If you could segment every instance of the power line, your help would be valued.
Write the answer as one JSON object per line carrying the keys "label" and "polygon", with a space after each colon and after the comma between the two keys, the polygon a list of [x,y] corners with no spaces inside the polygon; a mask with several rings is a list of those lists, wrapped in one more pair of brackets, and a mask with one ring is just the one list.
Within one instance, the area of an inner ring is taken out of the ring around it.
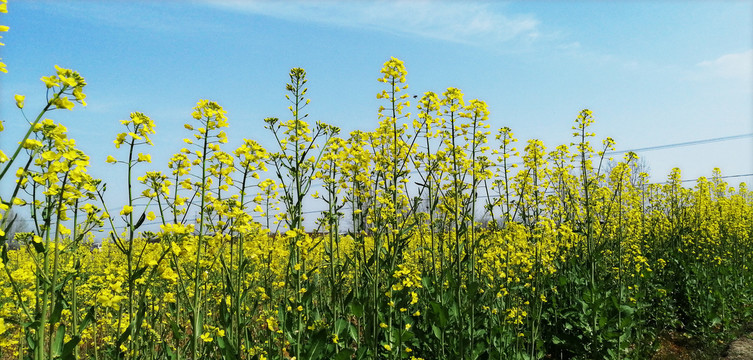
{"label": "power line", "polygon": [[[717,178],[722,179],[732,178],[747,177],[753,176],[753,173],[749,173],[747,174],[743,174],[729,175],[717,177]],[[699,178],[691,179],[680,180],[680,182],[691,182],[696,181],[700,179],[700,176]],[[670,182],[668,181],[664,181],[666,182],[655,183],[658,184],[666,184]]]}
{"label": "power line", "polygon": [[615,154],[631,152],[641,152],[665,149],[678,147],[699,145],[704,144],[725,141],[745,138],[749,137],[753,137],[753,133],[746,134],[742,134],[722,137],[704,139],[692,141],[677,143],[654,146],[639,148],[624,150],[618,150],[605,152],[605,154]]}

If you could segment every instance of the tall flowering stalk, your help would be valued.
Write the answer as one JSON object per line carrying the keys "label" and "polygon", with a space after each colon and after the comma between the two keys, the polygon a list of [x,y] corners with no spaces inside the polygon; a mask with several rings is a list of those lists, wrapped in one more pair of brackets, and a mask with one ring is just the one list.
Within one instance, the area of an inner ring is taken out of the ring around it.
{"label": "tall flowering stalk", "polygon": [[[212,212],[213,207],[208,206],[215,199],[210,194],[214,180],[213,174],[217,178],[223,165],[230,169],[232,165],[231,158],[221,151],[218,144],[227,143],[227,134],[221,129],[228,126],[226,112],[220,105],[215,102],[207,100],[199,100],[191,116],[199,123],[197,128],[187,123],[186,128],[195,131],[192,138],[188,138],[183,141],[198,148],[190,154],[196,157],[191,163],[198,167],[197,181],[193,183],[195,191],[194,197],[198,197],[198,232],[195,237],[194,257],[192,298],[189,303],[191,315],[191,356],[195,359],[201,356],[202,348],[201,344],[210,338],[210,334],[205,331],[204,321],[205,313],[202,306],[204,302],[202,286],[205,277],[203,256],[207,234],[204,233],[210,228],[207,221]],[[217,193],[219,197],[223,185],[218,185]],[[207,266],[213,262],[206,261]]]}
{"label": "tall flowering stalk", "polygon": [[[370,137],[374,161],[374,185],[372,206],[369,218],[374,241],[373,251],[374,271],[369,273],[373,279],[371,305],[374,310],[380,308],[382,293],[388,298],[386,319],[380,319],[375,311],[370,323],[371,336],[375,339],[381,339],[382,328],[387,330],[386,341],[380,345],[384,350],[398,345],[398,351],[389,353],[391,358],[400,354],[399,344],[394,344],[393,340],[394,302],[391,298],[393,277],[397,265],[401,260],[413,227],[411,213],[416,210],[406,193],[406,188],[409,160],[415,149],[416,136],[406,142],[406,125],[399,125],[398,120],[410,118],[410,114],[405,110],[410,106],[409,95],[401,92],[408,88],[406,81],[407,71],[402,61],[393,57],[385,63],[380,71],[382,75],[377,80],[388,87],[377,94],[377,99],[384,99],[387,103],[387,107],[381,105],[378,111],[379,125]],[[379,345],[375,340],[372,351],[376,354],[380,351]],[[388,275],[383,279],[383,272]]]}
{"label": "tall flowering stalk", "polygon": [[[466,116],[469,120],[469,134],[464,137],[464,141],[469,143],[471,156],[470,163],[471,176],[469,206],[466,210],[466,216],[470,218],[470,223],[467,240],[470,254],[467,258],[466,270],[470,272],[469,281],[471,289],[478,289],[477,275],[479,271],[478,258],[480,254],[480,237],[477,232],[476,213],[476,206],[479,196],[478,189],[486,179],[490,178],[492,174],[489,169],[492,164],[485,153],[490,149],[487,145],[487,136],[491,133],[485,130],[490,127],[483,122],[488,120],[489,111],[485,102],[474,98],[466,107]],[[476,329],[476,306],[471,302],[470,307],[470,329]],[[470,339],[469,348],[475,348],[475,334],[472,330],[464,332]],[[476,300],[479,294],[478,292],[468,294],[472,300]]]}
{"label": "tall flowering stalk", "polygon": [[[111,237],[115,245],[125,256],[127,260],[128,294],[128,322],[127,329],[122,337],[129,340],[126,347],[133,357],[134,353],[133,343],[142,319],[136,315],[135,306],[136,288],[137,273],[138,261],[134,257],[137,250],[135,242],[136,230],[144,223],[147,215],[145,211],[141,213],[139,218],[134,218],[134,212],[133,169],[139,162],[151,163],[151,155],[141,153],[135,154],[136,145],[153,145],[150,136],[155,133],[155,123],[143,113],[135,112],[130,114],[130,119],[121,121],[128,131],[118,134],[114,142],[116,148],[120,148],[125,143],[128,147],[128,159],[121,162],[127,165],[127,186],[128,204],[124,206],[120,212],[127,225],[123,234],[118,234],[111,217],[109,221],[112,228]],[[113,157],[109,155],[106,162],[115,163],[119,162]],[[100,198],[106,209],[102,193],[100,193]],[[150,214],[149,218],[154,219],[154,215]],[[143,269],[138,273],[143,274]]]}
{"label": "tall flowering stalk", "polygon": [[280,149],[279,151],[270,154],[270,161],[276,172],[282,191],[282,200],[286,211],[282,214],[288,229],[285,238],[289,251],[289,259],[286,271],[286,280],[291,280],[295,285],[295,292],[289,307],[296,309],[295,326],[291,330],[295,335],[294,350],[296,358],[301,358],[304,350],[303,335],[310,304],[303,301],[306,290],[305,284],[308,279],[305,258],[314,244],[307,236],[303,224],[303,202],[311,188],[315,173],[320,165],[321,158],[324,150],[320,148],[319,139],[323,139],[325,146],[331,137],[338,133],[339,129],[320,122],[312,129],[304,120],[309,114],[302,114],[303,109],[311,102],[305,97],[308,89],[305,69],[295,68],[289,72],[290,83],[285,86],[289,93],[285,98],[291,103],[289,109],[293,118],[282,123],[276,118],[265,118],[266,128],[271,131]]}
{"label": "tall flowering stalk", "polygon": [[[413,158],[413,166],[419,177],[420,183],[415,183],[419,186],[418,195],[424,202],[424,215],[428,217],[426,226],[418,226],[418,232],[422,239],[425,239],[424,230],[428,231],[429,244],[424,246],[429,249],[430,262],[425,262],[424,272],[432,274],[433,283],[438,281],[438,269],[441,269],[442,256],[438,255],[443,250],[439,240],[442,229],[437,223],[436,210],[440,197],[440,183],[443,176],[439,165],[444,159],[432,149],[432,145],[439,132],[436,128],[442,128],[444,119],[442,117],[441,101],[435,92],[426,92],[419,101],[417,107],[418,111],[417,115],[418,119],[413,121],[413,125],[417,140],[420,136],[424,141],[424,151],[418,151]],[[422,215],[418,211],[416,215]],[[420,224],[420,220],[415,221]]]}
{"label": "tall flowering stalk", "polygon": [[[227,211],[227,216],[231,224],[230,263],[235,266],[235,274],[229,271],[227,266],[222,266],[229,275],[235,277],[232,286],[226,285],[232,298],[231,304],[229,313],[234,314],[230,324],[224,324],[229,331],[229,337],[234,335],[235,339],[227,348],[232,350],[227,354],[244,357],[244,343],[247,339],[244,329],[250,322],[250,315],[244,309],[245,295],[250,289],[250,285],[246,283],[246,273],[253,270],[253,263],[249,262],[246,251],[247,239],[261,232],[261,224],[255,221],[249,213],[251,211],[267,218],[267,232],[269,228],[270,196],[274,188],[274,182],[270,179],[258,181],[260,172],[267,171],[266,163],[269,158],[269,153],[259,144],[255,140],[244,139],[243,144],[233,152],[237,160],[235,164],[236,171],[241,174],[241,181],[235,184],[240,193],[231,196],[231,207]],[[260,193],[250,200],[253,188],[258,188],[265,196]],[[265,294],[269,286],[264,286]],[[265,208],[261,206],[266,199]],[[268,262],[272,263],[271,254]],[[256,204],[252,211],[252,204]]]}

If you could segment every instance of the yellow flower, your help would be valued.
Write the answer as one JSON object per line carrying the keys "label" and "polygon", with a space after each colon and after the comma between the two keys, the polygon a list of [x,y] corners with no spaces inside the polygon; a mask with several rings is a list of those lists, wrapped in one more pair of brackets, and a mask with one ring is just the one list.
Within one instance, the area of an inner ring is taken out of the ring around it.
{"label": "yellow flower", "polygon": [[62,109],[72,110],[75,105],[74,103],[70,101],[67,97],[60,97],[54,100],[53,99],[53,103],[57,108]]}
{"label": "yellow flower", "polygon": [[150,221],[151,221],[155,219],[156,217],[155,213],[152,211],[151,211],[147,214],[146,219]]}
{"label": "yellow flower", "polygon": [[177,256],[181,254],[182,250],[178,244],[172,241],[170,245],[172,253]]}
{"label": "yellow flower", "polygon": [[25,149],[27,149],[34,150],[42,147],[43,146],[42,142],[36,139],[26,139],[22,145]]}
{"label": "yellow flower", "polygon": [[86,98],[86,94],[83,93],[80,87],[76,87],[73,92],[74,97],[84,106],[86,106],[87,105],[85,101],[83,100]]}
{"label": "yellow flower", "polygon": [[121,133],[116,136],[116,140],[113,141],[117,149],[118,148],[119,148],[121,144],[123,144],[127,135],[126,133]]}
{"label": "yellow flower", "polygon": [[57,77],[58,76],[49,76],[51,77],[44,76],[46,77],[42,77],[41,79],[45,84],[48,89],[57,86],[59,86],[59,81]]}
{"label": "yellow flower", "polygon": [[277,330],[278,324],[277,319],[276,319],[273,317],[268,317],[267,319],[266,317],[267,328],[271,331],[275,331],[276,328]]}
{"label": "yellow flower", "polygon": [[391,346],[388,344],[384,344],[383,346],[387,351],[391,351]]}
{"label": "yellow flower", "polygon": [[16,94],[14,97],[15,101],[16,101],[16,105],[19,109],[23,109],[24,105],[25,97],[24,95],[20,95]]}
{"label": "yellow flower", "polygon": [[122,215],[128,215],[132,213],[133,209],[133,207],[128,205],[125,205],[120,213]]}
{"label": "yellow flower", "polygon": [[108,163],[116,163],[117,161],[113,156],[109,155],[108,154],[106,161]]}
{"label": "yellow flower", "polygon": [[201,339],[205,342],[211,342],[213,340],[210,333],[208,332],[206,332],[201,335]]}

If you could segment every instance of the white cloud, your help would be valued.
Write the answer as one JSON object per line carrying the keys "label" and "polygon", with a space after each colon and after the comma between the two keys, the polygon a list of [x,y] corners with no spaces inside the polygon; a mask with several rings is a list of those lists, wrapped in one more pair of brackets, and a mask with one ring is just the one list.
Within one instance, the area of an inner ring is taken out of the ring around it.
{"label": "white cloud", "polygon": [[747,81],[753,81],[753,49],[738,53],[732,53],[723,55],[713,60],[703,61],[696,65],[704,71],[707,76],[718,77],[729,79],[735,79]]}
{"label": "white cloud", "polygon": [[525,42],[535,40],[540,36],[539,21],[531,15],[506,15],[491,7],[489,3],[450,2],[423,0],[381,1],[283,1],[204,0],[210,5],[231,10],[285,19],[294,22],[311,22],[353,28],[370,29],[403,35],[417,36],[453,42],[480,45],[492,45],[517,40]]}
{"label": "white cloud", "polygon": [[[85,22],[99,26],[115,27],[129,29],[139,29],[157,33],[184,33],[188,31],[195,32],[223,31],[222,25],[209,22],[197,17],[192,18],[190,27],[185,26],[185,21],[168,6],[164,7],[164,3],[170,4],[170,1],[158,2],[145,2],[134,4],[128,2],[112,1],[108,2],[86,1],[59,1],[52,3],[44,3],[28,2],[28,6],[36,11],[45,12],[50,16],[63,17],[73,22]],[[176,0],[176,6],[180,5]]]}
{"label": "white cloud", "polygon": [[576,41],[572,42],[566,43],[564,43],[557,46],[557,49],[565,51],[577,51],[581,50],[582,46],[580,42]]}

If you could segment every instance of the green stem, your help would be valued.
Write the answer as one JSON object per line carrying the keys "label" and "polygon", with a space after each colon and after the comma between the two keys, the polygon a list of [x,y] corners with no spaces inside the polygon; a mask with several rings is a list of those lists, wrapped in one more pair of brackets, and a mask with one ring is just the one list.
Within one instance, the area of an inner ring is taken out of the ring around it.
{"label": "green stem", "polygon": [[207,128],[203,138],[203,144],[201,164],[201,177],[200,190],[201,196],[199,209],[200,213],[199,229],[197,243],[195,267],[195,274],[193,304],[193,328],[192,355],[193,359],[199,359],[199,340],[201,332],[203,329],[201,322],[202,317],[201,312],[200,294],[201,278],[201,254],[203,245],[205,208],[205,199],[207,182],[206,169],[206,162],[208,143],[209,131],[208,120],[207,123]]}
{"label": "green stem", "polygon": [[59,97],[68,87],[68,85],[63,85],[59,92],[54,95],[52,100],[48,101],[47,105],[43,109],[38,115],[35,120],[30,126],[22,140],[20,142],[10,159],[3,170],[0,174],[0,179],[2,179],[6,173],[10,168],[20,152],[23,147],[24,142],[25,142],[33,131],[35,127],[42,117],[50,108],[53,104]]}
{"label": "green stem", "polygon": [[[59,255],[58,245],[60,240],[61,213],[62,209],[63,196],[65,192],[65,187],[67,180],[68,174],[66,171],[60,188],[60,192],[57,203],[57,208],[55,229],[54,242],[53,274],[51,283],[49,287],[50,305],[54,312],[57,300],[55,289],[57,286]],[[49,341],[48,352],[48,358],[53,359],[53,341]],[[50,337],[55,331],[55,324],[50,322],[49,326],[50,332],[49,330]],[[41,322],[40,327],[44,327],[46,322]],[[45,248],[47,254],[49,252],[49,248]]]}

